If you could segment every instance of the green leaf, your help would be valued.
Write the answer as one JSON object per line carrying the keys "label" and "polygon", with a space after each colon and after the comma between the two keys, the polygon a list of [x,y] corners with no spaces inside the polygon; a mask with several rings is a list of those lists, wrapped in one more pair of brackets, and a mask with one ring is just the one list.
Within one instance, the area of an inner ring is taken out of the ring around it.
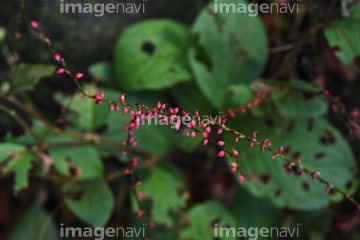
{"label": "green leaf", "polygon": [[[232,213],[234,214],[234,218],[236,219],[236,223],[238,227],[242,227],[248,229],[252,227],[259,228],[264,228],[279,227],[281,223],[283,215],[283,210],[280,209],[273,206],[270,202],[265,199],[257,198],[253,196],[246,190],[240,186],[238,186],[235,193],[231,206]],[[270,237],[265,237],[259,236],[258,240],[277,239],[276,236]]]}
{"label": "green leaf", "polygon": [[150,20],[139,23],[127,29],[120,38],[116,46],[115,55],[116,83],[119,88],[133,91],[144,90],[154,90],[168,88],[178,83],[191,80],[191,75],[188,64],[187,57],[187,52],[190,45],[190,31],[184,26],[171,20]]}
{"label": "green leaf", "polygon": [[[75,116],[72,120],[76,124],[80,125],[80,127],[86,130],[91,131],[95,130],[99,128],[105,124],[109,115],[108,109],[109,105],[105,103],[98,105],[95,104],[95,100],[90,98],[82,98],[82,94],[78,92],[73,98],[72,102],[70,106],[70,110],[74,112]],[[89,94],[92,95],[98,94],[101,90],[91,86],[88,86],[83,89]],[[61,105],[66,106],[69,100],[68,98],[57,94],[56,98]]]}
{"label": "green leaf", "polygon": [[0,162],[4,161],[9,158],[12,154],[17,153],[23,152],[26,148],[22,145],[15,143],[6,142],[4,143],[0,143]]}
{"label": "green leaf", "polygon": [[[229,211],[218,201],[213,200],[195,206],[188,211],[188,217],[190,221],[190,227],[185,229],[181,231],[180,235],[182,240],[208,240],[213,239],[217,236],[220,236],[220,232],[216,230],[225,227],[236,227],[236,222],[234,218]],[[230,236],[225,238],[225,236],[219,239],[236,239],[238,238]],[[211,224],[215,221],[214,225]]]}
{"label": "green leaf", "polygon": [[[322,177],[338,188],[345,190],[352,193],[357,184],[354,170],[356,166],[353,154],[347,143],[340,133],[326,121],[320,118],[312,119],[297,118],[296,120],[283,118],[275,114],[272,114],[262,118],[249,116],[234,119],[228,123],[229,127],[236,129],[248,135],[253,131],[258,131],[258,140],[271,139],[273,149],[276,149],[283,144],[287,156],[291,157],[294,161],[299,156],[301,156],[303,166],[311,171],[319,171]],[[329,195],[325,190],[326,186],[318,181],[314,181],[309,175],[305,174],[301,176],[292,173],[288,173],[284,168],[285,161],[279,158],[272,161],[270,160],[271,154],[267,151],[262,152],[256,145],[249,150],[247,141],[240,141],[234,145],[234,138],[232,134],[227,134],[225,137],[227,148],[231,151],[232,147],[236,149],[241,153],[240,163],[245,173],[250,174],[250,177],[242,184],[254,195],[258,197],[266,197],[272,201],[277,207],[286,207],[301,210],[311,210],[326,207],[330,201],[336,202],[342,200],[343,196],[340,194]],[[235,159],[228,157],[229,163]]]}
{"label": "green leaf", "polygon": [[143,192],[147,197],[153,199],[153,205],[152,207],[153,211],[152,215],[155,222],[164,224],[170,226],[171,224],[171,218],[169,214],[171,210],[177,210],[185,205],[185,199],[179,195],[178,189],[184,187],[184,183],[178,170],[173,167],[165,167],[158,165],[151,168],[151,174],[138,188],[138,190]]}
{"label": "green leaf", "polygon": [[334,48],[334,52],[337,57],[348,67],[359,72],[360,68],[360,45],[359,41],[360,27],[360,2],[356,2],[351,4],[349,9],[350,17],[346,19],[336,20],[331,23],[331,26],[325,29],[325,36],[330,46]]}
{"label": "green leaf", "polygon": [[15,190],[18,191],[28,186],[28,178],[27,174],[30,169],[32,165],[31,163],[34,158],[34,156],[30,153],[23,153],[19,155],[18,155],[12,159],[10,161],[5,169],[5,171],[10,172],[14,172],[15,174]]}
{"label": "green leaf", "polygon": [[[93,227],[104,227],[108,221],[114,209],[114,199],[111,191],[108,185],[104,181],[100,180],[90,180],[82,183],[82,194],[79,200],[75,200],[68,198],[65,199],[65,202],[72,212],[77,216],[83,221],[87,223]],[[68,186],[63,189],[65,190],[70,187]]]}
{"label": "green leaf", "polygon": [[[222,13],[214,13],[214,5],[212,3],[203,10],[197,18],[192,28],[192,32],[198,37],[198,45],[196,49],[190,51],[189,59],[193,71],[195,75],[195,79],[199,87],[210,103],[218,110],[226,108],[226,98],[227,94],[226,89],[229,85],[244,84],[249,84],[261,75],[267,59],[267,40],[265,30],[259,17],[251,17],[246,14]],[[246,0],[219,0],[217,4],[219,5],[223,3],[232,4],[247,4]]]}
{"label": "green leaf", "polygon": [[49,65],[35,65],[24,63],[20,63],[20,64],[12,66],[11,70],[10,93],[13,95],[18,94],[24,91],[32,90],[37,83],[38,83],[41,78],[47,77],[52,75],[56,69],[55,66]]}
{"label": "green leaf", "polygon": [[76,146],[72,147],[65,147],[49,148],[49,155],[53,158],[55,167],[58,172],[66,176],[70,176],[68,160],[72,163],[72,165],[80,169],[80,174],[79,179],[99,178],[102,177],[103,171],[103,165],[97,151],[94,147],[90,146]]}
{"label": "green leaf", "polygon": [[42,207],[37,203],[33,203],[27,210],[20,219],[15,226],[13,230],[12,230],[8,239],[11,240],[48,240],[46,239],[56,240],[60,239],[56,224],[51,218],[49,220],[49,213]]}
{"label": "green leaf", "polygon": [[114,76],[112,64],[108,62],[99,62],[94,64],[89,67],[89,72],[98,80],[99,80],[103,81],[107,83],[111,83],[114,79]]}

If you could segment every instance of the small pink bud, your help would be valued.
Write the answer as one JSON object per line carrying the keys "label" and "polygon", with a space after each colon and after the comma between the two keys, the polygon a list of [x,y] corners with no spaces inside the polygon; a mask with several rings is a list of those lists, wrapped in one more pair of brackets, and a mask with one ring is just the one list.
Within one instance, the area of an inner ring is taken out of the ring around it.
{"label": "small pink bud", "polygon": [[350,114],[352,118],[357,118],[358,116],[359,115],[357,110],[355,110],[350,113]]}
{"label": "small pink bud", "polygon": [[138,164],[138,159],[137,158],[133,158],[132,160],[132,164],[133,166],[137,166]]}
{"label": "small pink bud", "polygon": [[202,136],[205,138],[208,138],[209,136],[207,132],[202,132]]}
{"label": "small pink bud", "polygon": [[125,175],[127,175],[131,173],[131,170],[129,169],[125,169],[124,172]]}
{"label": "small pink bud", "polygon": [[254,142],[250,142],[248,146],[248,148],[252,148],[253,147],[255,143]]}
{"label": "small pink bud", "polygon": [[76,79],[79,79],[83,77],[83,74],[81,73],[76,73],[75,76]]}
{"label": "small pink bud", "polygon": [[233,118],[234,116],[235,118],[235,114],[232,109],[228,109],[228,112],[229,116]]}
{"label": "small pink bud", "polygon": [[121,94],[121,97],[120,95],[119,99],[121,103],[125,102],[125,94]]}
{"label": "small pink bud", "polygon": [[56,61],[60,61],[61,59],[61,58],[60,54],[56,54],[55,53],[54,58]]}
{"label": "small pink bud", "polygon": [[209,126],[207,127],[206,127],[205,131],[206,133],[210,133],[211,131],[211,127]]}
{"label": "small pink bud", "polygon": [[240,157],[239,156],[239,155],[238,151],[234,150],[232,150],[232,155],[236,158]]}
{"label": "small pink bud", "polygon": [[122,109],[122,113],[125,114],[128,112],[129,108],[130,107],[126,106]]}
{"label": "small pink bud", "polygon": [[32,22],[30,24],[32,28],[37,29],[39,28],[39,26],[38,22],[34,21],[30,21]]}
{"label": "small pink bud", "polygon": [[283,145],[282,147],[281,145],[278,149],[278,153],[282,153],[284,149]]}
{"label": "small pink bud", "polygon": [[300,166],[301,160],[301,158],[299,156],[296,160],[296,161]]}
{"label": "small pink bud", "polygon": [[195,111],[194,115],[197,116],[199,116],[199,114],[198,110],[195,110]]}
{"label": "small pink bud", "polygon": [[221,150],[218,154],[217,156],[220,157],[224,157],[226,152],[223,150]]}
{"label": "small pink bud", "polygon": [[222,146],[220,147],[224,146],[225,142],[223,141],[219,141],[217,142],[218,146]]}
{"label": "small pink bud", "polygon": [[222,133],[223,129],[221,128],[219,128],[217,132],[218,135]]}
{"label": "small pink bud", "polygon": [[240,184],[241,183],[244,182],[245,178],[244,175],[240,174],[238,179],[239,179]]}
{"label": "small pink bud", "polygon": [[110,105],[109,107],[109,111],[113,111],[115,108],[115,106],[114,105]]}
{"label": "small pink bud", "polygon": [[63,74],[65,71],[65,69],[63,68],[59,68],[56,73],[59,74]]}
{"label": "small pink bud", "polygon": [[239,137],[235,137],[234,142],[235,143],[237,143],[239,139]]}
{"label": "small pink bud", "polygon": [[254,131],[256,132],[252,132],[251,137],[252,138],[254,138],[255,139],[257,135],[257,132],[259,131]]}
{"label": "small pink bud", "polygon": [[311,173],[311,176],[313,180],[316,180],[316,176],[320,174],[318,171],[315,171]]}
{"label": "small pink bud", "polygon": [[95,103],[96,105],[100,105],[102,102],[102,100],[98,99],[100,100],[96,100]]}
{"label": "small pink bud", "polygon": [[140,210],[137,211],[137,216],[138,218],[142,218],[145,212],[144,211],[140,209]]}
{"label": "small pink bud", "polygon": [[284,166],[285,169],[287,169],[291,170],[293,165],[292,163],[286,163]]}
{"label": "small pink bud", "polygon": [[276,158],[277,154],[272,154],[271,156],[271,160],[274,160]]}
{"label": "small pink bud", "polygon": [[194,138],[196,137],[197,133],[198,132],[194,131],[191,133],[191,137]]}
{"label": "small pink bud", "polygon": [[325,190],[328,194],[331,190],[331,186],[327,186]]}
{"label": "small pink bud", "polygon": [[209,140],[206,138],[205,140],[204,138],[203,145],[203,146],[207,145]]}
{"label": "small pink bud", "polygon": [[99,97],[102,99],[104,99],[105,95],[104,92],[101,91],[99,94]]}

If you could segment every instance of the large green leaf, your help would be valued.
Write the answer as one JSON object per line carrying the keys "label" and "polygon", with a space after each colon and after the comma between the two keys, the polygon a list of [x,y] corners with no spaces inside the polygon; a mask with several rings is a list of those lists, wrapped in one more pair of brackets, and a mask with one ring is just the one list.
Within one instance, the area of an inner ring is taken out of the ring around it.
{"label": "large green leaf", "polygon": [[[233,231],[229,231],[231,236],[226,237],[226,232],[223,232],[221,229],[225,227],[235,227],[237,230],[236,224],[236,220],[229,211],[218,201],[213,200],[195,206],[189,210],[187,214],[190,221],[190,227],[186,228],[181,231],[180,235],[182,240],[211,240],[218,236],[220,239],[232,239],[238,239],[230,233]],[[221,235],[224,237],[220,237]]]}
{"label": "large green leaf", "polygon": [[[236,190],[231,206],[231,209],[235,219],[236,219],[237,227],[240,227],[248,229],[254,227],[259,229],[263,228],[280,227],[283,215],[283,210],[279,209],[274,206],[266,199],[257,198],[253,196],[242,187],[239,186]],[[269,237],[265,237],[259,236],[258,240],[273,239],[277,239],[276,236]]]}
{"label": "large green leaf", "polygon": [[[267,41],[265,31],[259,18],[250,16],[246,14],[228,13],[214,13],[214,7],[212,3],[200,13],[193,26],[192,31],[198,38],[198,49],[190,51],[190,61],[195,77],[197,84],[210,103],[218,110],[222,109],[226,106],[225,99],[228,94],[226,91],[227,86],[239,84],[248,84],[260,76],[267,59]],[[219,5],[223,3],[246,4],[246,0],[219,0],[217,4]]]}
{"label": "large green leaf", "polygon": [[336,55],[345,65],[352,69],[360,71],[360,45],[359,41],[360,27],[360,2],[357,1],[351,5],[349,10],[350,14],[350,17],[345,19],[340,20],[336,20],[332,22],[330,27],[325,30],[325,36],[331,47],[333,47]]}
{"label": "large green leaf", "polygon": [[127,29],[121,36],[116,46],[115,55],[115,63],[116,79],[118,87],[128,90],[135,90],[161,89],[170,87],[177,83],[191,80],[191,76],[187,59],[187,53],[190,43],[190,32],[188,28],[171,20],[149,20],[137,24]]}
{"label": "large green leaf", "polygon": [[174,167],[165,167],[157,165],[151,168],[151,174],[138,188],[138,190],[142,191],[147,197],[152,199],[153,203],[152,210],[152,216],[155,222],[165,224],[169,226],[171,225],[171,221],[170,212],[172,210],[176,211],[185,205],[185,199],[179,195],[179,188],[184,188],[184,184],[180,174]]}
{"label": "large green leaf", "polygon": [[[114,199],[110,189],[106,182],[99,180],[90,180],[82,183],[82,194],[79,200],[75,200],[68,198],[65,199],[65,202],[72,212],[77,215],[80,219],[88,224],[93,227],[103,227],[107,222],[109,220],[114,208]],[[65,186],[64,191],[69,193],[68,189],[72,189],[72,186]]]}
{"label": "large green leaf", "polygon": [[6,168],[5,167],[5,171],[10,172],[14,172],[15,176],[15,190],[18,191],[28,186],[28,172],[32,166],[32,161],[34,157],[32,153],[25,152],[15,156],[14,158],[10,160]]}
{"label": "large green leaf", "polygon": [[11,69],[10,94],[17,94],[28,90],[32,90],[41,78],[47,77],[52,75],[56,69],[55,66],[49,65],[34,65],[25,63],[21,63],[17,65],[14,65]]}
{"label": "large green leaf", "polygon": [[55,240],[59,239],[59,233],[57,227],[55,223],[51,218],[49,220],[49,214],[46,210],[36,203],[30,205],[30,206],[17,223],[10,235],[8,239],[11,240],[49,240],[47,239]]}
{"label": "large green leaf", "polygon": [[[253,131],[258,130],[258,140],[271,139],[273,149],[275,149],[281,145],[285,146],[286,154],[294,159],[300,155],[302,159],[302,165],[312,171],[319,171],[322,177],[326,179],[339,188],[352,192],[357,183],[355,180],[356,166],[352,152],[345,140],[337,130],[324,120],[319,118],[315,119],[308,119],[300,118],[293,120],[282,118],[275,114],[263,118],[247,116],[242,118],[237,118],[229,122],[229,126],[234,128],[249,135]],[[339,194],[329,195],[325,190],[325,185],[311,179],[311,177],[305,174],[301,176],[288,173],[283,167],[285,162],[281,159],[277,158],[273,162],[270,159],[271,154],[266,151],[262,152],[258,147],[254,147],[248,150],[248,141],[240,141],[234,146],[233,136],[228,133],[225,137],[227,147],[231,150],[233,148],[237,149],[241,154],[240,162],[245,172],[251,174],[243,184],[251,193],[259,197],[267,197],[277,206],[305,210],[317,209],[327,206],[330,201],[339,201],[344,197]],[[228,157],[229,162],[235,160]],[[352,183],[352,187],[348,188],[350,183]]]}
{"label": "large green leaf", "polygon": [[103,165],[97,151],[94,147],[90,146],[78,146],[74,147],[64,147],[50,148],[49,151],[50,156],[53,158],[55,167],[58,172],[66,176],[70,176],[70,171],[69,164],[71,161],[71,164],[79,169],[79,179],[100,178],[103,173]]}

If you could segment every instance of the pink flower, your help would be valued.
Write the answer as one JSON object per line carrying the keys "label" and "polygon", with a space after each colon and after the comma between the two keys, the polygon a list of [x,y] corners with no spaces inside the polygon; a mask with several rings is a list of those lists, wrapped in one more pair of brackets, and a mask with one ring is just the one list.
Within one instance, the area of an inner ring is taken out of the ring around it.
{"label": "pink flower", "polygon": [[120,95],[119,99],[121,103],[125,102],[125,94],[121,94],[121,97]]}
{"label": "pink flower", "polygon": [[252,131],[251,138],[255,139],[257,136],[257,132],[259,131],[254,131],[253,133]]}
{"label": "pink flower", "polygon": [[316,176],[320,174],[318,171],[315,171],[311,173],[312,179],[315,180],[316,180]]}
{"label": "pink flower", "polygon": [[232,155],[236,158],[240,157],[239,156],[239,155],[238,151],[234,150],[232,150]]}
{"label": "pink flower", "polygon": [[240,184],[241,183],[244,182],[245,178],[244,175],[240,174],[238,179],[239,179]]}
{"label": "pink flower", "polygon": [[278,149],[278,153],[282,153],[284,149],[283,145],[282,147],[281,145]]}
{"label": "pink flower", "polygon": [[232,109],[228,109],[228,112],[229,116],[233,118],[234,116],[235,118],[235,114]]}
{"label": "pink flower", "polygon": [[137,216],[138,218],[142,218],[142,217],[145,213],[143,209],[142,211],[141,209],[137,211]]}
{"label": "pink flower", "polygon": [[54,58],[56,61],[60,61],[61,59],[61,58],[60,54],[56,54],[55,53]]}
{"label": "pink flower", "polygon": [[63,74],[65,71],[65,69],[63,68],[59,68],[56,73],[59,74]]}
{"label": "pink flower", "polygon": [[217,156],[220,157],[224,157],[226,152],[223,150],[221,150],[218,154]]}
{"label": "pink flower", "polygon": [[30,21],[32,22],[30,24],[32,28],[37,29],[39,28],[39,26],[38,22],[34,21]]}
{"label": "pink flower", "polygon": [[83,74],[78,72],[78,73],[75,74],[75,78],[78,79],[82,78],[83,76]]}
{"label": "pink flower", "polygon": [[132,164],[133,166],[137,166],[138,164],[138,159],[137,158],[133,158],[132,160]]}
{"label": "pink flower", "polygon": [[290,171],[292,168],[293,164],[289,162],[290,163],[286,163],[284,166],[285,169],[289,169]]}
{"label": "pink flower", "polygon": [[122,111],[123,114],[126,114],[128,112],[129,108],[130,107],[125,106]]}
{"label": "pink flower", "polygon": [[209,136],[207,132],[202,132],[202,136],[205,138],[208,138]]}

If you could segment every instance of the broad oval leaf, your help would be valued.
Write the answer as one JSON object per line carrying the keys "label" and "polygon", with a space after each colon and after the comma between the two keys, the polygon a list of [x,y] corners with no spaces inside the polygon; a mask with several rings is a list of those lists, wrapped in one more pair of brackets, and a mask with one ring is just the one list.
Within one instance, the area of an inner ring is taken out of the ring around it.
{"label": "broad oval leaf", "polygon": [[[99,180],[90,180],[82,183],[82,194],[79,200],[75,200],[68,198],[65,199],[65,203],[71,210],[75,214],[83,221],[87,223],[93,227],[104,227],[108,220],[109,220],[114,208],[114,198],[110,189],[106,182]],[[64,191],[71,187],[69,186],[64,186]]]}
{"label": "broad oval leaf", "polygon": [[163,20],[150,20],[139,23],[129,28],[121,35],[116,46],[115,55],[115,59],[116,83],[119,88],[132,91],[145,90],[154,90],[168,88],[178,83],[191,80],[190,68],[188,65],[187,54],[190,44],[191,36],[188,28],[178,23],[171,20],[161,19]]}
{"label": "broad oval leaf", "polygon": [[[322,177],[338,188],[345,190],[352,193],[357,184],[355,180],[356,166],[353,154],[349,146],[339,132],[326,121],[320,118],[312,119],[299,118],[294,120],[279,117],[278,115],[273,114],[263,118],[247,116],[230,121],[228,125],[248,135],[253,131],[257,130],[259,142],[265,139],[270,139],[272,143],[272,148],[276,149],[283,144],[286,155],[295,160],[299,156],[301,156],[303,166],[311,171],[319,171]],[[240,162],[243,169],[249,176],[243,184],[251,193],[259,197],[268,197],[276,206],[291,208],[301,210],[310,210],[325,207],[332,201],[338,201],[344,198],[339,194],[329,195],[325,190],[325,185],[312,179],[309,175],[305,174],[301,176],[287,172],[284,168],[285,161],[279,158],[270,161],[271,154],[267,151],[261,151],[256,145],[249,150],[247,141],[240,141],[234,145],[234,136],[228,133],[225,138],[229,151],[233,148],[237,149],[241,153]],[[235,160],[228,157],[229,163]]]}
{"label": "broad oval leaf", "polygon": [[[209,4],[198,16],[192,28],[192,32],[197,36],[198,40],[196,50],[192,49],[189,54],[190,62],[197,84],[210,103],[218,110],[222,109],[226,107],[226,97],[228,93],[225,91],[227,86],[239,84],[249,84],[261,75],[267,59],[267,40],[265,31],[259,18],[240,13],[214,13],[214,4]],[[224,3],[237,5],[238,4],[248,4],[243,0],[220,0],[216,3],[219,5]]]}

